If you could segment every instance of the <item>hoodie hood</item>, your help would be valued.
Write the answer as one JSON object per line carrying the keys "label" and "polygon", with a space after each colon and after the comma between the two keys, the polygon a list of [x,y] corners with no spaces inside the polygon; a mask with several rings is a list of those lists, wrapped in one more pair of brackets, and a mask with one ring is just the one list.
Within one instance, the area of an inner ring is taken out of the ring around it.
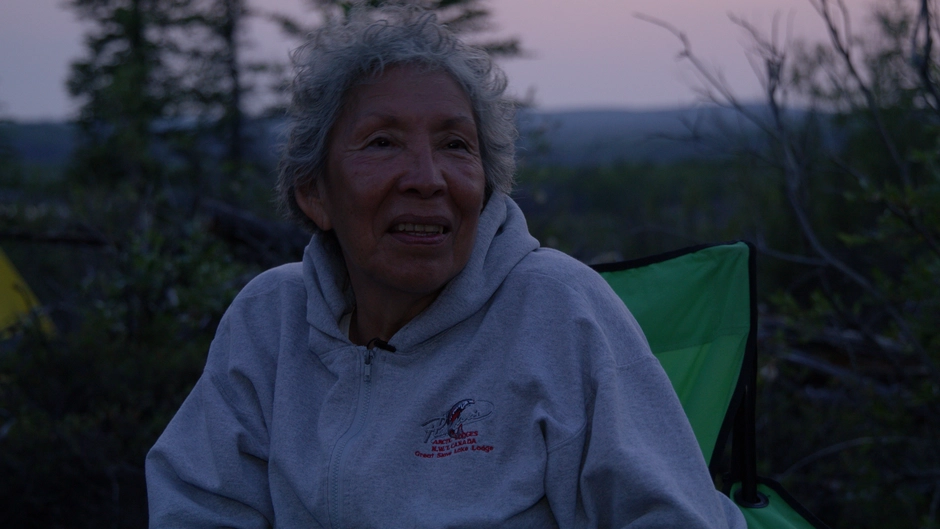
{"label": "hoodie hood", "polygon": [[[512,199],[501,193],[494,193],[481,214],[472,253],[465,268],[447,284],[436,300],[424,311],[399,330],[388,342],[397,348],[406,349],[423,342],[452,327],[478,311],[493,295],[513,268],[527,255],[539,247],[538,241],[529,234],[523,213]],[[355,301],[341,254],[333,247],[335,243],[324,233],[314,235],[305,250],[303,261],[304,282],[308,297],[306,319],[315,331],[347,343],[348,339],[337,323],[341,317],[353,309]]]}

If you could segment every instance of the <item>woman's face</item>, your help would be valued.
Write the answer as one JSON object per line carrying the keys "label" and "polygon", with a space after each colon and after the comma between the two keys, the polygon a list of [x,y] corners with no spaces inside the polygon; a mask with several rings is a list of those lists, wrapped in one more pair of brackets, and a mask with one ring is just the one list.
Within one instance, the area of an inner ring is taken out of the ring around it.
{"label": "woman's face", "polygon": [[476,126],[469,98],[455,81],[444,72],[407,65],[390,67],[376,78],[351,89],[330,136],[326,174],[316,182],[316,188],[301,193],[297,202],[323,231],[335,230],[358,302],[386,302],[400,295],[422,298],[435,295],[466,266],[474,244],[479,216],[484,202],[485,179]]}

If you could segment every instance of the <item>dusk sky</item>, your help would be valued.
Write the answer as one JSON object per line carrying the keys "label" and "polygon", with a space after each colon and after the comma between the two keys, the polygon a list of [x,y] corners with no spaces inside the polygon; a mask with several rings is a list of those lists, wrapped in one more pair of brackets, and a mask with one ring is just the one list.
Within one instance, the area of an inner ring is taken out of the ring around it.
{"label": "dusk sky", "polygon": [[[496,36],[518,36],[530,56],[501,62],[510,79],[510,91],[521,96],[534,89],[536,105],[541,109],[619,108],[636,109],[685,105],[696,101],[691,87],[696,81],[688,66],[675,60],[681,44],[665,30],[635,17],[638,12],[666,21],[687,33],[699,55],[721,71],[743,97],[754,97],[760,88],[744,54],[746,35],[728,20],[730,12],[769,32],[775,15],[779,13],[781,33],[785,34],[788,20],[793,38],[820,39],[824,31],[809,0],[489,0],[488,5],[495,14]],[[0,0],[0,117],[22,120],[67,119],[75,110],[64,89],[69,62],[83,55],[81,36],[84,28],[59,0]],[[247,36],[252,55],[275,59],[284,58],[294,43],[279,35],[274,26],[255,22]],[[313,13],[303,8],[305,0],[249,0],[250,4],[315,20]],[[845,0],[852,11],[854,27],[862,27],[871,3],[866,0]]]}

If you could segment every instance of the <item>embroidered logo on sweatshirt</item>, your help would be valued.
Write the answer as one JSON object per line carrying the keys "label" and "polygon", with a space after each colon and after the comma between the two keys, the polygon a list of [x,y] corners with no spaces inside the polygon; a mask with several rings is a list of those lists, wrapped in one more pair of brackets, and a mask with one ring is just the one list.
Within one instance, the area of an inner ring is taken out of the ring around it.
{"label": "embroidered logo on sweatshirt", "polygon": [[454,404],[450,409],[441,416],[426,421],[422,426],[425,431],[425,445],[425,449],[430,448],[430,453],[419,450],[414,451],[417,457],[428,458],[441,458],[464,452],[481,452],[488,453],[494,449],[491,445],[482,444],[479,439],[479,430],[464,429],[466,426],[490,417],[494,410],[494,405],[489,401],[470,399],[463,399]]}

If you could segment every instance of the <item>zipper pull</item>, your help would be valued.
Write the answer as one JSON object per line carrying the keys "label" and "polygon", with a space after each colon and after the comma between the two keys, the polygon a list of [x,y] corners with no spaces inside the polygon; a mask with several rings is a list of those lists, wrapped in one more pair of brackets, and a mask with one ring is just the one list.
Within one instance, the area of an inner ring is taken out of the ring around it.
{"label": "zipper pull", "polygon": [[364,368],[364,381],[368,382],[371,380],[372,362],[374,357],[374,353],[370,348],[366,353]]}

